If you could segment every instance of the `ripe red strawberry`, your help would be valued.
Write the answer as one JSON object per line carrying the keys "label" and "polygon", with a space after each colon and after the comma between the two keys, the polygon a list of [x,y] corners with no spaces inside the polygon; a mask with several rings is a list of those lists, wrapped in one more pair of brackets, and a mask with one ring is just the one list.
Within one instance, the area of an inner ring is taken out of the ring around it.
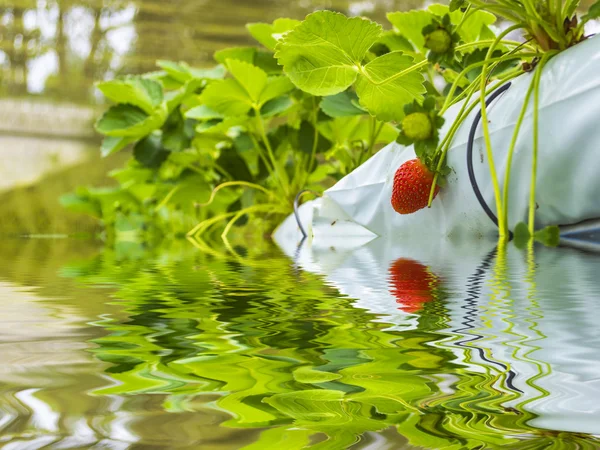
{"label": "ripe red strawberry", "polygon": [[415,313],[421,310],[424,304],[433,300],[436,298],[434,290],[440,285],[440,279],[425,266],[418,262],[410,259],[400,258],[393,263],[389,270],[390,278],[390,291],[400,305],[400,309],[408,313]]}
{"label": "ripe red strawberry", "polygon": [[[391,203],[395,211],[401,214],[410,214],[427,207],[432,183],[434,175],[418,158],[405,162],[397,171],[394,178],[393,191],[391,199]],[[439,191],[439,186],[437,186],[435,191],[434,198],[436,197]]]}

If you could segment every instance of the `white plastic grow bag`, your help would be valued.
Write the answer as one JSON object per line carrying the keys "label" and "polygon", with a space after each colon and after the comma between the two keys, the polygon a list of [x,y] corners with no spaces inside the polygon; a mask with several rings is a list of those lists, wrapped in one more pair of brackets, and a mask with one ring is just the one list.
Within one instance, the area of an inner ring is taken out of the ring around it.
{"label": "white plastic grow bag", "polygon": [[[440,193],[431,208],[406,216],[399,215],[392,208],[390,202],[394,174],[403,163],[415,157],[413,148],[392,143],[326,192],[322,199],[306,204],[301,210],[304,225],[316,245],[331,245],[335,240],[346,246],[361,245],[376,237],[399,239],[420,237],[435,238],[461,235],[478,236],[494,236],[498,230],[476,199],[467,171],[466,150],[469,132],[479,108],[477,107],[455,135],[448,157],[448,164],[453,170],[447,185]],[[600,109],[600,39],[596,36],[560,54],[548,63],[541,79],[540,106],[540,141],[536,199],[538,204],[536,222],[537,226],[574,224],[589,219],[600,217]],[[491,104],[488,115],[494,158],[501,184],[507,167],[507,150],[533,74],[525,74],[512,82],[511,87]],[[510,192],[509,229],[527,218],[532,166],[532,105],[530,105],[515,151],[512,168]],[[487,204],[495,212],[494,196],[480,125],[474,147],[474,170],[480,189]],[[297,242],[302,236],[294,218],[290,216],[276,232],[275,239],[279,242],[291,239]],[[447,112],[442,137],[446,134],[461,106],[457,104]]]}

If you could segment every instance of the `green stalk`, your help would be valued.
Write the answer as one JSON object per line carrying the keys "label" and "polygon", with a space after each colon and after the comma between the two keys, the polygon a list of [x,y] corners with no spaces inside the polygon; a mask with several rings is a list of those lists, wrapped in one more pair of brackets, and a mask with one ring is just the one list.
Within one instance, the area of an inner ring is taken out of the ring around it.
{"label": "green stalk", "polygon": [[267,151],[275,172],[275,176],[279,182],[286,196],[289,196],[289,185],[285,183],[283,177],[279,173],[279,167],[276,160],[269,140],[266,132],[262,118],[260,114],[260,110],[256,108],[254,110],[256,115],[258,126],[259,132]]}
{"label": "green stalk", "polygon": [[[467,104],[477,89],[473,89],[469,93],[468,97],[464,102],[454,123],[438,148],[436,153],[440,153],[436,170],[430,192],[430,196],[428,202],[428,207],[431,207],[433,200],[436,185],[439,178],[439,173],[445,160],[454,136],[464,121],[471,113],[480,102],[478,100],[469,105]],[[486,97],[508,81],[522,74],[524,72],[520,71],[515,71],[498,80],[498,83],[493,86],[486,91]]]}
{"label": "green stalk", "polygon": [[526,58],[531,57],[535,57],[538,53],[518,53],[516,54],[512,54],[504,55],[500,57],[491,58],[487,60],[474,63],[468,66],[462,71],[460,73],[457,78],[452,85],[447,96],[444,104],[440,111],[440,115],[443,115],[446,111],[451,105],[450,105],[460,81],[465,78],[467,74],[478,67],[485,65],[487,63],[495,62],[500,63],[508,60]]}
{"label": "green stalk", "polygon": [[[482,73],[480,90],[481,118],[484,138],[490,173],[495,199],[497,214],[500,218],[503,214],[503,209],[502,200],[497,173],[494,160],[487,113],[486,96],[486,89],[488,69],[488,63],[482,67]],[[503,38],[513,31],[521,28],[521,25],[513,25],[499,34],[488,50],[485,60],[490,59],[497,46],[501,43]],[[508,230],[500,223],[499,232],[500,241],[503,242],[507,239]]]}
{"label": "green stalk", "polygon": [[543,57],[538,65],[536,72],[534,75],[534,95],[533,128],[533,150],[532,173],[529,208],[529,231],[532,236],[535,232],[536,192],[536,185],[538,158],[539,132],[539,98],[540,84],[542,72],[545,65],[551,57],[555,55],[558,52],[548,52]]}
{"label": "green stalk", "polygon": [[533,79],[528,90],[518,119],[514,131],[508,152],[506,170],[503,191],[503,214],[500,216],[499,221],[505,229],[508,229],[508,218],[509,196],[509,191],[511,172],[512,162],[516,145],[521,127],[525,117],[529,102],[533,93],[534,87],[534,81]]}

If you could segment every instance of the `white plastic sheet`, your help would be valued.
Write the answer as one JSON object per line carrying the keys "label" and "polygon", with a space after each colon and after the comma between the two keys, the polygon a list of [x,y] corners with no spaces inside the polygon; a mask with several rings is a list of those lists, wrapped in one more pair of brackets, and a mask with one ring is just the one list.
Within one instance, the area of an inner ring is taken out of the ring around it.
{"label": "white plastic sheet", "polygon": [[[453,170],[447,185],[440,193],[431,208],[407,216],[399,215],[392,209],[390,202],[394,173],[405,161],[415,158],[413,148],[390,144],[326,192],[323,198],[302,207],[305,225],[316,245],[328,245],[336,239],[346,246],[361,245],[378,236],[399,240],[418,237],[435,239],[460,236],[496,236],[497,229],[478,203],[468,176],[466,157],[468,135],[478,107],[460,128],[449,151],[448,164]],[[596,36],[558,55],[545,67],[541,82],[540,107],[540,135],[536,222],[538,226],[573,224],[600,216],[600,69],[600,39]],[[511,88],[492,103],[488,115],[495,163],[501,182],[507,169],[507,150],[527,91],[534,74],[525,74],[512,82]],[[512,168],[510,193],[509,228],[527,219],[532,164],[532,105],[530,105],[515,151]],[[480,189],[488,205],[495,211],[493,191],[480,125],[474,147],[474,168]],[[297,241],[301,236],[291,216],[276,233],[276,240],[293,239]],[[447,112],[442,137],[446,134],[461,105],[456,105]]]}

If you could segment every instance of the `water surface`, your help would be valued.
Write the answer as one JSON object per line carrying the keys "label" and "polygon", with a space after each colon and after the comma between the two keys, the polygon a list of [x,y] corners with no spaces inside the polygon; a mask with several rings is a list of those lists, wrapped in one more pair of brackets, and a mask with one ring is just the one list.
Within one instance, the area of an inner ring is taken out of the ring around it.
{"label": "water surface", "polygon": [[0,443],[3,449],[42,448],[185,449],[344,449],[600,448],[600,336],[597,332],[600,256],[567,249],[537,249],[534,255],[511,249],[498,255],[491,243],[427,245],[392,245],[380,241],[354,250],[303,248],[290,258],[273,246],[236,247],[239,255],[200,251],[185,241],[150,250],[132,242],[105,249],[93,241],[4,239],[0,241],[0,383]]}

